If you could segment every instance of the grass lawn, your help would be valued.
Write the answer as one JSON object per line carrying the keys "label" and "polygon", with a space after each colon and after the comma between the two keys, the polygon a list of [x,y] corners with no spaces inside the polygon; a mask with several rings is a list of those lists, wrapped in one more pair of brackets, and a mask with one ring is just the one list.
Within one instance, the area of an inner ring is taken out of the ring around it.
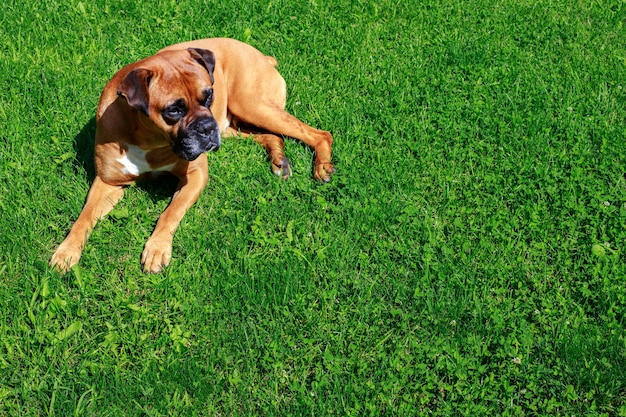
{"label": "grass lawn", "polygon": [[[347,0],[95,1],[9,0],[0,8],[0,406],[0,416],[331,416],[502,416],[626,416],[626,5],[623,1],[507,0],[351,1]],[[173,262],[161,275],[142,274],[138,257],[176,185],[172,180],[130,186],[117,208],[97,225],[77,268],[63,276],[49,269],[46,263],[79,214],[95,173],[92,160],[95,108],[103,86],[118,69],[171,43],[218,35],[240,39],[277,58],[289,92],[287,110],[313,126],[334,132],[336,175],[325,186],[312,180],[312,150],[291,139],[285,144],[295,175],[285,182],[273,176],[263,148],[251,140],[231,139],[209,157],[210,183],[174,236]]]}

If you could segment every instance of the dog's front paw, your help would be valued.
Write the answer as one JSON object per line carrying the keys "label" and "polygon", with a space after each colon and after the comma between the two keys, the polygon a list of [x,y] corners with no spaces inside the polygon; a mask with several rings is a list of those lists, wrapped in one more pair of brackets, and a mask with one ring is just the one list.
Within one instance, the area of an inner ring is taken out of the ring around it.
{"label": "dog's front paw", "polygon": [[332,163],[328,162],[316,163],[315,169],[314,176],[316,180],[323,182],[329,182],[332,174],[336,173],[336,169]]}
{"label": "dog's front paw", "polygon": [[172,244],[171,240],[152,237],[147,241],[141,257],[141,262],[143,266],[143,271],[147,273],[157,273],[162,271],[163,268],[170,264],[172,249]]}
{"label": "dog's front paw", "polygon": [[53,255],[48,265],[59,272],[63,273],[67,273],[73,266],[77,264],[81,256],[82,252],[80,247],[73,246],[67,242],[63,242],[56,250]]}

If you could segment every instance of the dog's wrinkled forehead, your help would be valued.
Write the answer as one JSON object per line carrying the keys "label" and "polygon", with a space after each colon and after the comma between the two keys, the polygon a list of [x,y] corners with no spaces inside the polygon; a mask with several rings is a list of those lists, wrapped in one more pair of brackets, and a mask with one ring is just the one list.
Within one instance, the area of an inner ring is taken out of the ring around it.
{"label": "dog's wrinkled forehead", "polygon": [[155,58],[162,60],[162,65],[171,67],[171,73],[177,73],[185,79],[198,80],[202,79],[206,80],[207,74],[210,80],[211,86],[214,81],[213,74],[215,66],[215,58],[211,51],[200,49],[188,48],[190,49],[175,51],[164,51],[156,55]]}
{"label": "dog's wrinkled forehead", "polygon": [[131,71],[121,83],[118,88],[118,95],[123,96],[133,108],[149,116],[151,108],[167,105],[168,100],[183,98],[191,100],[201,92],[212,85],[214,80],[213,73],[215,65],[215,61],[213,53],[207,50],[197,49],[192,49],[162,52],[145,61],[142,66]]}
{"label": "dog's wrinkled forehead", "polygon": [[[164,92],[166,96],[177,96],[181,97],[188,96],[194,96],[200,90],[210,87],[213,83],[212,70],[209,72],[206,67],[200,64],[195,60],[189,59],[189,55],[180,57],[180,54],[176,54],[180,59],[173,60],[168,59],[165,64],[168,70],[159,74],[154,87],[159,89]],[[187,51],[175,51],[183,53]]]}

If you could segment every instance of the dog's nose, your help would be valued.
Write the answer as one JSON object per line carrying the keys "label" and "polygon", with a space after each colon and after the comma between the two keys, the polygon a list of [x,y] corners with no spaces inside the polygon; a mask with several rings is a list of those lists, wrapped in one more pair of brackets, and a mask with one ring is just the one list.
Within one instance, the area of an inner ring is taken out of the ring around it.
{"label": "dog's nose", "polygon": [[205,119],[200,119],[196,121],[195,128],[196,131],[201,134],[208,135],[212,132],[217,129],[217,124],[215,120],[211,118],[203,118]]}

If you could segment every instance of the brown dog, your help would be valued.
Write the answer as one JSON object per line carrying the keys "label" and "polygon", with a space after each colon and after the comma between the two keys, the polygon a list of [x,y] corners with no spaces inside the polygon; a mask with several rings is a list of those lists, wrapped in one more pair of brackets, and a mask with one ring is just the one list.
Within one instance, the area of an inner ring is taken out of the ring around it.
{"label": "brown dog", "polygon": [[208,180],[208,164],[205,152],[219,149],[222,137],[240,133],[251,134],[269,153],[274,173],[286,179],[291,173],[289,161],[284,155],[282,135],[298,138],[315,150],[314,178],[327,183],[335,169],[331,162],[332,137],[329,132],[315,129],[305,124],[285,111],[286,84],[275,68],[276,60],[241,42],[230,39],[205,39],[170,46],[147,58],[122,68],[105,87],[97,109],[95,151],[96,176],[82,212],[66,238],[51,257],[50,265],[64,272],[78,262],[87,239],[97,220],[107,214],[121,198],[125,186],[153,172],[169,172],[181,179],[169,206],[160,217],[153,233],[146,243],[141,259],[145,272],[158,272],[170,263],[173,235],[186,211],[198,198]]}

